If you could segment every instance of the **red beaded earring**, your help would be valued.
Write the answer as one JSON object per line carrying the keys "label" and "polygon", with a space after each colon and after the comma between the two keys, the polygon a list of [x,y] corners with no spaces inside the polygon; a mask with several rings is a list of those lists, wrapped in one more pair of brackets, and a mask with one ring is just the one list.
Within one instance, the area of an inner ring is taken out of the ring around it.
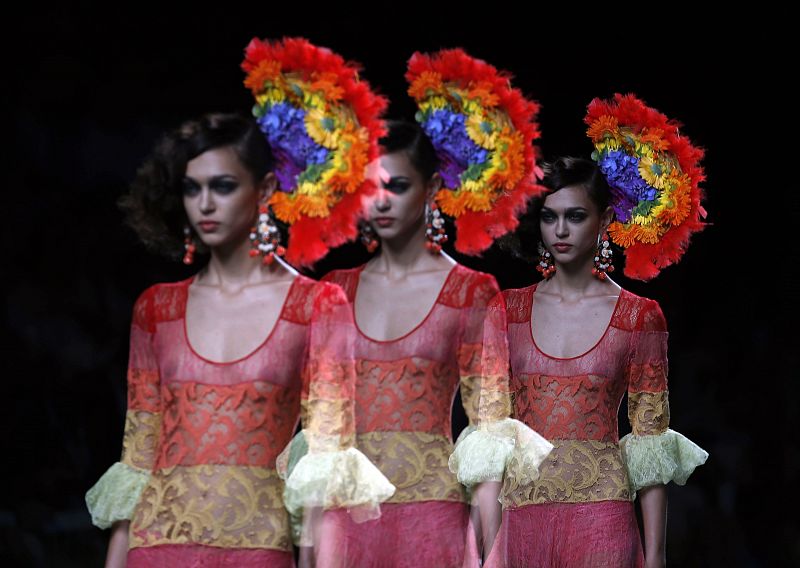
{"label": "red beaded earring", "polygon": [[280,245],[280,233],[271,216],[268,204],[263,204],[259,206],[259,213],[257,223],[252,229],[249,236],[252,244],[250,252],[250,257],[262,256],[262,262],[267,265],[271,265],[274,261],[275,255],[282,256],[285,254],[285,248]]}
{"label": "red beaded earring", "polygon": [[610,246],[610,241],[607,233],[603,233],[603,235],[599,237],[597,254],[594,258],[594,266],[592,269],[592,274],[600,280],[606,280],[607,274],[614,271],[614,267],[612,263],[613,259],[613,252]]}
{"label": "red beaded earring", "polygon": [[183,231],[184,233],[184,255],[182,260],[184,264],[189,265],[193,264],[194,258],[194,254],[196,251],[196,245],[193,240],[192,233],[190,226],[185,224]]}

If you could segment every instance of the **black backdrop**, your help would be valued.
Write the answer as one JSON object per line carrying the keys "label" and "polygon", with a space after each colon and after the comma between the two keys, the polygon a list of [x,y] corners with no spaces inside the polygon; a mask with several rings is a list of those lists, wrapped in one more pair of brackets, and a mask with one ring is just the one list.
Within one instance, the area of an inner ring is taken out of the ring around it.
{"label": "black backdrop", "polygon": [[[779,167],[791,172],[792,156],[765,133],[779,102],[756,106],[755,92],[781,93],[783,75],[769,70],[763,46],[771,40],[753,14],[727,14],[728,21],[638,17],[636,26],[623,27],[618,12],[576,21],[577,7],[537,17],[528,11],[495,16],[460,4],[450,13],[412,12],[409,6],[387,5],[373,16],[338,6],[245,10],[230,4],[204,8],[94,8],[31,6],[22,19],[7,19],[5,86],[10,134],[5,136],[2,234],[5,298],[3,337],[5,403],[1,418],[5,461],[0,509],[0,563],[4,566],[100,566],[107,535],[90,526],[82,496],[119,454],[125,406],[124,381],[131,305],[139,292],[152,283],[187,276],[186,268],[149,255],[122,224],[115,203],[160,132],[205,111],[247,111],[252,104],[238,64],[250,38],[301,35],[364,64],[363,76],[392,99],[391,117],[413,116],[402,75],[411,52],[458,46],[516,75],[515,85],[542,103],[540,147],[546,157],[590,152],[581,117],[591,97],[630,91],[685,125],[684,132],[706,150],[708,229],[696,236],[685,260],[648,284],[617,278],[627,289],[660,301],[670,326],[672,426],[707,448],[712,457],[683,488],[670,486],[668,557],[672,566],[770,566],[800,562],[800,524],[794,515],[800,453],[789,437],[797,431],[798,393],[796,374],[790,376],[788,349],[798,344],[789,334],[788,306],[797,284],[782,276],[793,271],[791,232],[797,211],[791,175],[781,184],[768,183],[763,172]],[[527,285],[536,279],[531,268],[493,249],[479,259],[458,259],[470,266],[494,273],[503,287]],[[357,265],[366,257],[357,245],[337,250],[317,268]],[[669,38],[658,34],[665,28],[676,30]]]}

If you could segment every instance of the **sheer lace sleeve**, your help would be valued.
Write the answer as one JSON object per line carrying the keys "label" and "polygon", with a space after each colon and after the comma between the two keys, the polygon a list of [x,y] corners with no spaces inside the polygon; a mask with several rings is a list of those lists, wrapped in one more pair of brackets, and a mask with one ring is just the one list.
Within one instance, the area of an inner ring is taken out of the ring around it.
{"label": "sheer lace sleeve", "polygon": [[315,287],[315,296],[310,325],[308,353],[305,368],[301,418],[303,430],[278,458],[278,471],[286,479],[285,504],[291,515],[298,516],[304,507],[348,508],[357,520],[376,518],[379,514],[379,505],[394,493],[395,488],[364,454],[355,448],[355,370],[353,356],[354,328],[351,311],[345,295],[338,286],[328,283],[321,283]]}
{"label": "sheer lace sleeve", "polygon": [[551,444],[520,421],[510,418],[512,414],[506,318],[504,296],[499,293],[495,281],[492,279],[476,289],[473,305],[468,314],[461,359],[462,394],[471,424],[460,436],[449,462],[450,470],[457,474],[459,480],[467,486],[486,481],[502,481],[507,470],[531,479],[537,479],[539,466],[552,448]]}
{"label": "sheer lace sleeve", "polygon": [[129,364],[127,375],[128,390],[126,419],[121,460],[113,465],[86,494],[86,501],[94,524],[101,528],[108,528],[116,521],[129,520],[153,469],[161,421],[160,381],[157,361],[153,349],[155,288],[151,288],[141,295],[134,307],[131,330]]}
{"label": "sheer lace sleeve", "polygon": [[628,415],[633,433],[624,437],[620,442],[633,491],[656,484],[667,484],[670,480],[682,486],[696,467],[704,463],[709,455],[704,450],[679,433],[669,429],[670,413],[669,409],[667,376],[668,372],[666,323],[660,308],[655,301],[645,300],[646,304],[642,307],[633,336],[634,350],[627,369],[628,393]]}

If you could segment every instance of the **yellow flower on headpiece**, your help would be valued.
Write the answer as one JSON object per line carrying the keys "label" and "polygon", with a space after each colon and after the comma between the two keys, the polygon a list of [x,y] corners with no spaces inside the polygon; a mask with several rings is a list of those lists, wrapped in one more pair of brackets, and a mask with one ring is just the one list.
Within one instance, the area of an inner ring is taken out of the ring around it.
{"label": "yellow flower on headpiece", "polygon": [[430,111],[443,109],[448,107],[450,104],[449,100],[445,96],[435,95],[437,96],[432,96],[418,103],[418,107],[421,112],[430,112]]}
{"label": "yellow flower on headpiece", "polygon": [[262,107],[269,104],[276,104],[285,101],[285,95],[283,90],[273,86],[269,86],[263,90],[260,94],[256,95],[255,99],[258,105]]}
{"label": "yellow flower on headpiece", "polygon": [[657,189],[664,189],[667,181],[668,172],[664,170],[664,165],[660,162],[655,160],[650,156],[645,156],[641,158],[640,157],[638,169],[640,176],[651,186]]}
{"label": "yellow flower on headpiece", "polygon": [[340,133],[339,141],[340,151],[334,155],[334,166],[331,170],[337,178],[337,183],[346,193],[352,193],[357,190],[361,183],[362,174],[366,171],[369,155],[369,141],[367,132],[363,129],[354,130],[351,128]]}
{"label": "yellow flower on headpiece", "polygon": [[625,140],[630,143],[630,146],[633,154],[642,158],[646,157],[650,158],[654,158],[656,153],[653,147],[637,138],[631,136]]}
{"label": "yellow flower on headpiece", "polygon": [[307,111],[305,118],[305,123],[306,129],[309,135],[315,142],[328,149],[335,149],[338,143],[338,130],[336,117],[317,108],[312,108]]}
{"label": "yellow flower on headpiece", "polygon": [[691,181],[687,175],[681,174],[673,190],[663,199],[665,203],[664,209],[659,212],[659,217],[673,226],[681,225],[688,216],[691,210]]}
{"label": "yellow flower on headpiece", "polygon": [[524,139],[522,135],[519,131],[506,128],[498,139],[498,149],[506,158],[501,171],[504,179],[502,183],[503,187],[510,190],[520,182],[525,174],[526,169]]}
{"label": "yellow flower on headpiece", "polygon": [[485,115],[477,114],[470,114],[466,121],[466,131],[471,140],[481,147],[490,150],[495,148],[497,132],[494,124],[486,119]]}

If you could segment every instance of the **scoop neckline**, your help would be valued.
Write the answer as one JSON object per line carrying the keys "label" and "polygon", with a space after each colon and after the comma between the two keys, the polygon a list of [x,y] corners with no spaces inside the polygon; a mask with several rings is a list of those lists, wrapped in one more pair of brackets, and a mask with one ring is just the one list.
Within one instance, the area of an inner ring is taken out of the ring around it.
{"label": "scoop neckline", "polygon": [[241,357],[230,361],[216,361],[200,354],[194,347],[189,339],[187,317],[187,313],[189,297],[189,286],[196,281],[196,274],[187,281],[186,290],[186,295],[183,307],[183,330],[185,343],[192,354],[201,360],[212,365],[225,366],[236,364],[250,358],[263,348],[270,340],[273,336],[280,322],[284,317],[289,300],[300,277],[300,275],[295,276],[292,281],[281,306],[281,308],[274,324],[264,340],[257,345],[253,350]]}
{"label": "scoop neckline", "polygon": [[358,323],[356,315],[356,302],[358,290],[360,283],[360,277],[366,265],[360,266],[356,272],[356,280],[353,293],[352,312],[354,327],[361,336],[371,342],[379,344],[384,344],[393,343],[405,339],[421,328],[428,320],[431,316],[435,308],[440,302],[442,296],[458,266],[456,262],[449,271],[433,303],[423,319],[409,331],[396,338],[388,339],[384,340],[376,339],[366,334],[361,328]]}
{"label": "scoop neckline", "polygon": [[593,351],[603,342],[612,326],[612,324],[616,317],[621,303],[621,299],[626,290],[621,288],[610,317],[604,331],[600,337],[589,349],[582,353],[574,356],[566,357],[558,357],[549,354],[539,347],[534,337],[532,328],[533,320],[533,310],[535,298],[535,294],[538,284],[533,286],[531,291],[530,312],[527,324],[528,334],[533,345],[539,353],[550,359],[561,361],[566,361],[578,359],[584,357]]}

